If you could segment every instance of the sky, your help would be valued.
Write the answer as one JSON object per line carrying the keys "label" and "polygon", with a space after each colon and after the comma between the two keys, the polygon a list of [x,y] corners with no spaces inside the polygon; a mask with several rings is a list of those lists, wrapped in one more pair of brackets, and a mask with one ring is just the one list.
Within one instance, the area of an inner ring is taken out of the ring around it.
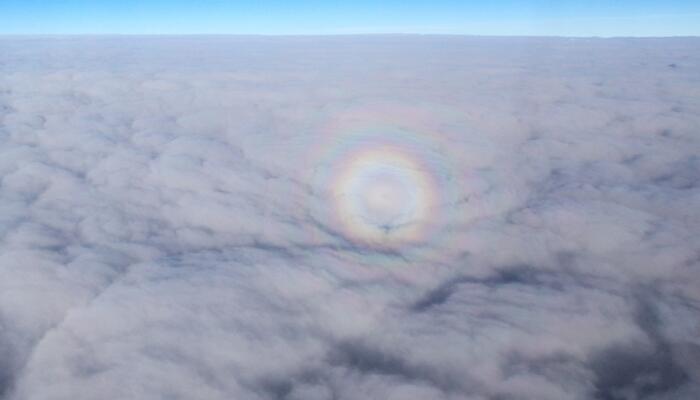
{"label": "sky", "polygon": [[588,1],[497,0],[493,1],[445,0],[393,0],[375,1],[365,0],[341,2],[316,0],[229,0],[140,0],[3,0],[0,4],[0,34],[270,34],[274,35],[307,34],[421,33],[426,34],[584,36],[700,36],[700,2],[689,0],[652,1],[648,0]]}

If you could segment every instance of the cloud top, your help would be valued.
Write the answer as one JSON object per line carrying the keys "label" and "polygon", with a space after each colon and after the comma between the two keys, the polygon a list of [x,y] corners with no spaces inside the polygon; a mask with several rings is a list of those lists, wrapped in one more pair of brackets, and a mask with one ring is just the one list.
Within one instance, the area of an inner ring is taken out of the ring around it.
{"label": "cloud top", "polygon": [[700,39],[567,39],[382,36],[374,37],[0,37],[0,398],[4,400],[53,399],[490,399],[696,399],[700,391],[700,253],[696,242],[700,231],[700,101]]}

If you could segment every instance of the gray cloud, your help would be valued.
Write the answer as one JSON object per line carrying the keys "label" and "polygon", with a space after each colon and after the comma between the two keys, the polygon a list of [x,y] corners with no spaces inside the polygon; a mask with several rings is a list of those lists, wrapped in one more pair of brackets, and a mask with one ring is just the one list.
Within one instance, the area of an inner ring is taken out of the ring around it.
{"label": "gray cloud", "polygon": [[[224,37],[0,37],[0,399],[400,399],[650,399],[696,399],[700,393],[700,157],[700,39],[564,39],[379,36],[322,38]],[[406,201],[399,214],[391,205]]]}

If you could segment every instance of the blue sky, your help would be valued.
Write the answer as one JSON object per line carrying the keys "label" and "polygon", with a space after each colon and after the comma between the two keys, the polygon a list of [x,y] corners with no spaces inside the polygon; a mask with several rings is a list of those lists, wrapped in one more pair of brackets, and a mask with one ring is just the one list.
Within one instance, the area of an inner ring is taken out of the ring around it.
{"label": "blue sky", "polygon": [[700,0],[650,1],[646,0],[590,1],[495,0],[491,1],[447,0],[322,1],[316,0],[110,0],[0,0],[0,34],[80,34],[84,33],[157,34],[227,33],[240,34],[338,34],[361,33],[436,33],[493,35],[620,36],[669,36],[700,35]]}

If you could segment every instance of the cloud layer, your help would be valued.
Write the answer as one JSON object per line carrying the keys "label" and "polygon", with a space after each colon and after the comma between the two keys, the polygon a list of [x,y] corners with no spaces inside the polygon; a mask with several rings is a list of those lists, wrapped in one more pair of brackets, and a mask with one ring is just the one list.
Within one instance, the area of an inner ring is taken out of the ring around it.
{"label": "cloud layer", "polygon": [[548,39],[382,36],[321,38],[211,37],[0,38],[0,399],[289,399],[540,399],[697,399],[700,393],[700,39]]}

